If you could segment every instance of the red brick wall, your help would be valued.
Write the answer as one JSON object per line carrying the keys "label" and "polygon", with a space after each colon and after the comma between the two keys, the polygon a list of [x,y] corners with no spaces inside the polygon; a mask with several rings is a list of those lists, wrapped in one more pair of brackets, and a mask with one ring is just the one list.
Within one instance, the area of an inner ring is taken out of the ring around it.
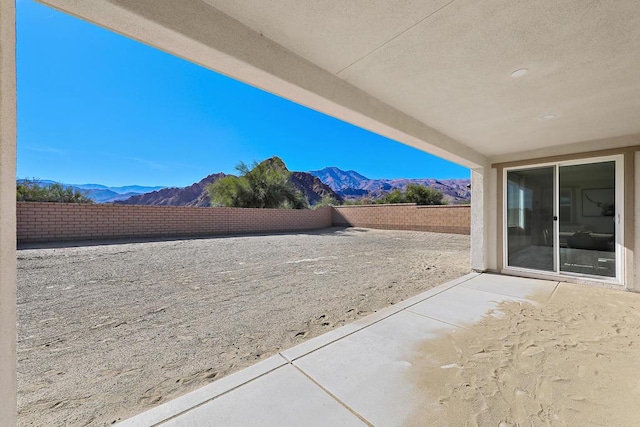
{"label": "red brick wall", "polygon": [[391,205],[363,205],[334,207],[333,214],[333,225],[340,226],[352,226],[368,228],[426,231],[445,233],[470,234],[470,220],[471,210],[469,205],[418,206],[414,204],[395,204]]}
{"label": "red brick wall", "polygon": [[278,232],[317,229],[330,227],[332,219],[331,207],[314,210],[214,208],[92,204],[38,203],[32,202],[18,202],[17,207],[17,225],[18,243],[72,240],[126,238],[133,237],[218,235],[265,232]]}
{"label": "red brick wall", "polygon": [[343,206],[313,210],[215,208],[119,205],[18,202],[17,207],[17,223],[18,243],[35,242],[146,237],[216,235],[268,232],[279,232],[318,229],[334,226],[353,226],[369,228],[427,231],[447,233],[470,234],[470,206],[417,206],[412,204],[384,205]]}

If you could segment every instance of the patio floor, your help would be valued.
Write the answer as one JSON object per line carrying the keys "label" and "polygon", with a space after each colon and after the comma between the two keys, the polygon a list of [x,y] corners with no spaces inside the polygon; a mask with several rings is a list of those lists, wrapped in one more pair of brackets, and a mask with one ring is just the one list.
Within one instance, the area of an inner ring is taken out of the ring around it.
{"label": "patio floor", "polygon": [[[287,350],[244,370],[120,423],[121,426],[149,426],[153,425],[182,426],[214,425],[237,426],[265,425],[282,426],[343,426],[448,425],[437,415],[443,398],[424,383],[440,381],[438,370],[443,371],[455,364],[441,366],[437,356],[427,344],[463,333],[489,316],[500,317],[504,302],[527,303],[536,306],[547,304],[561,292],[570,300],[585,290],[598,292],[613,292],[639,303],[638,295],[597,288],[540,280],[472,273],[447,283],[355,322]],[[436,368],[421,376],[415,367],[426,363]],[[528,357],[537,354],[536,346],[529,344],[523,354]],[[544,389],[544,385],[538,381],[536,388]],[[472,357],[484,354],[485,348]],[[500,422],[492,425],[512,425]]]}

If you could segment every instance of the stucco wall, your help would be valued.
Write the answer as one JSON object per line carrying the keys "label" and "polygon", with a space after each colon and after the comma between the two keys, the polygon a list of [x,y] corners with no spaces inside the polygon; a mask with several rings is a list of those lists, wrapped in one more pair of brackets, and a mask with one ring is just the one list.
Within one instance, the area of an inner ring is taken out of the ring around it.
{"label": "stucco wall", "polygon": [[16,254],[15,250],[16,234],[15,187],[16,165],[16,80],[15,57],[15,1],[0,1],[0,425],[13,426],[16,421]]}
{"label": "stucco wall", "polygon": [[412,204],[394,204],[392,205],[363,205],[334,207],[333,214],[333,224],[382,229],[412,230],[462,234],[470,234],[470,205],[419,206]]}
{"label": "stucco wall", "polygon": [[183,207],[80,204],[19,202],[17,206],[17,238],[19,243],[69,240],[179,236],[216,235],[304,230],[325,228],[331,226],[331,208],[322,208],[315,210],[293,210]]}
{"label": "stucco wall", "polygon": [[[622,286],[628,290],[640,292],[638,269],[640,258],[636,249],[636,243],[638,236],[636,221],[637,213],[636,205],[638,176],[636,161],[640,152],[639,136],[626,138],[626,140],[636,142],[636,144],[628,147],[618,148],[605,148],[601,150],[528,159],[520,161],[493,164],[497,179],[496,192],[497,196],[494,202],[495,210],[499,214],[495,216],[497,220],[495,232],[490,234],[496,236],[494,254],[497,265],[497,270],[503,273],[549,280],[560,280],[570,282],[600,285],[602,283],[587,278],[542,272],[526,272],[509,270],[504,264],[505,249],[504,244],[504,220],[503,216],[504,204],[504,169],[510,167],[534,167],[541,164],[549,164],[583,160],[587,162],[593,159],[615,156],[623,156],[623,174],[624,204],[624,221],[622,229]],[[598,140],[603,144],[607,144],[607,140]]]}

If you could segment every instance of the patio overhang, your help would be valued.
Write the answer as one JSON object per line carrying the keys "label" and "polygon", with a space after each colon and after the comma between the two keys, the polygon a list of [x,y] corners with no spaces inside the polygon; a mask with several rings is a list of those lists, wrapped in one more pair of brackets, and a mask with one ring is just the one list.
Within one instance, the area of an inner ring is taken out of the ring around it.
{"label": "patio overhang", "polygon": [[[45,0],[41,2],[301,104],[472,168],[519,158],[522,151],[535,158],[550,152],[579,152],[630,144],[622,136],[640,137],[640,73],[640,31],[637,2],[630,0],[585,5],[583,1],[502,1],[438,0],[406,2],[343,2],[335,0],[316,2],[312,6],[291,0],[237,2],[229,0],[140,1],[118,0]],[[525,69],[527,73],[518,77],[513,71]],[[607,141],[584,146],[585,141]]]}
{"label": "patio overhang", "polygon": [[485,166],[488,159],[473,149],[438,131],[419,120],[319,66],[215,8],[199,0],[176,2],[165,0],[148,2],[110,1],[75,1],[44,1],[44,3],[203,66],[300,104],[448,159],[469,167]]}

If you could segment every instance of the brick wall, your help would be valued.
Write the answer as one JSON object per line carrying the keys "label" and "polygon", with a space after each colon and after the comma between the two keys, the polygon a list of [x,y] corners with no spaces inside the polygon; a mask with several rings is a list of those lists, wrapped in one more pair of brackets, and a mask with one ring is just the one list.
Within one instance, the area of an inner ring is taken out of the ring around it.
{"label": "brick wall", "polygon": [[17,233],[19,243],[72,240],[146,237],[215,235],[306,230],[330,227],[332,219],[331,207],[314,210],[215,208],[84,204],[18,202],[17,207]]}
{"label": "brick wall", "polygon": [[470,234],[470,220],[471,210],[469,205],[418,206],[414,204],[394,204],[392,205],[363,205],[334,207],[333,214],[333,225],[340,226],[352,226],[368,228],[426,231],[445,233]]}
{"label": "brick wall", "polygon": [[470,234],[470,206],[417,206],[413,204],[348,206],[310,210],[217,208],[119,205],[18,202],[17,207],[17,233],[19,243],[74,240],[108,239],[138,237],[155,237],[221,235],[266,232],[279,232],[318,229],[334,226],[352,226],[383,229],[412,230],[464,234]]}

